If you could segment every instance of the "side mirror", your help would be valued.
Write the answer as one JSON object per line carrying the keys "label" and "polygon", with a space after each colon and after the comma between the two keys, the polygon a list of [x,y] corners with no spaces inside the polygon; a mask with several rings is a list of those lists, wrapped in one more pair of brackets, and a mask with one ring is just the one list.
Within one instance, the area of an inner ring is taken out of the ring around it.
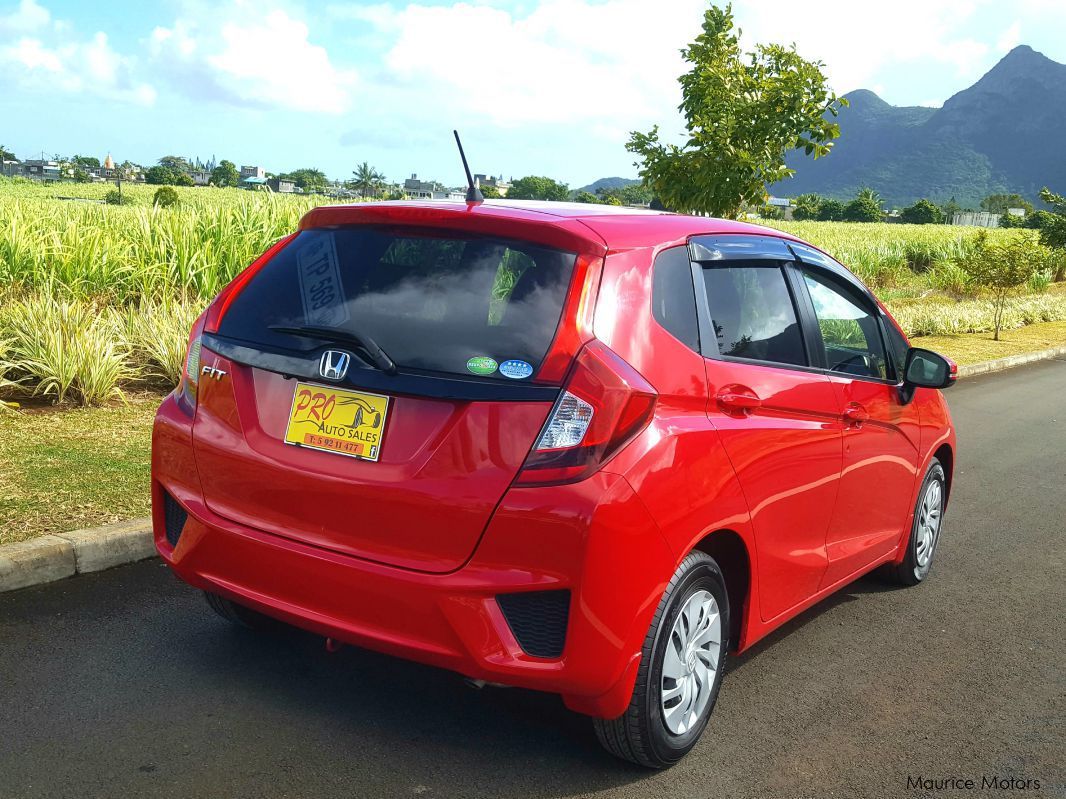
{"label": "side mirror", "polygon": [[957,365],[951,360],[932,351],[920,348],[912,348],[908,351],[904,371],[904,377],[901,395],[905,404],[913,398],[915,388],[922,387],[940,389],[948,388],[955,384],[957,377]]}

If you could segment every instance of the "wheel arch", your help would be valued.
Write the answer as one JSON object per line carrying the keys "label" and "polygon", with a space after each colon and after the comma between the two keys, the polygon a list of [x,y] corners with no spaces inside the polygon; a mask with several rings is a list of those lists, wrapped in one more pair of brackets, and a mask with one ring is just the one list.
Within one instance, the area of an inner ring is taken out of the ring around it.
{"label": "wheel arch", "polygon": [[941,464],[945,473],[945,497],[944,506],[946,508],[951,492],[953,478],[954,454],[950,443],[946,442],[938,447],[933,455]]}
{"label": "wheel arch", "polygon": [[746,616],[749,612],[752,582],[752,559],[744,540],[738,533],[730,529],[723,528],[707,534],[692,549],[702,551],[715,559],[722,571],[725,580],[730,609],[730,643],[733,650],[739,649]]}

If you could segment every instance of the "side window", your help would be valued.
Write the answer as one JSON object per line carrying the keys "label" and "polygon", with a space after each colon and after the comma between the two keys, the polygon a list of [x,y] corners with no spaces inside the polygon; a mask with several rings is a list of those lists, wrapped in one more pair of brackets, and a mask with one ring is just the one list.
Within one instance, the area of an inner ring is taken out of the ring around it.
{"label": "side window", "polygon": [[686,246],[680,246],[663,251],[656,257],[653,268],[653,314],[656,321],[676,338],[695,351],[699,351],[698,323],[691,267]]}
{"label": "side window", "polygon": [[827,366],[830,370],[860,376],[888,379],[889,371],[876,317],[849,295],[829,281],[819,276],[804,271],[804,280],[811,298],[823,342]]}
{"label": "side window", "polygon": [[779,264],[771,261],[732,261],[726,265],[705,267],[703,275],[714,332],[722,355],[793,365],[807,365],[807,360],[793,302]]}

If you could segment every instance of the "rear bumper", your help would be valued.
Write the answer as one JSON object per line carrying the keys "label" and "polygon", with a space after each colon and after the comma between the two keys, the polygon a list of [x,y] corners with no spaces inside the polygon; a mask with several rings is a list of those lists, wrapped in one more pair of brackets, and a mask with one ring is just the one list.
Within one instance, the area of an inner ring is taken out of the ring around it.
{"label": "rear bumper", "polygon": [[[188,416],[169,398],[157,416],[153,444],[153,517],[156,545],[162,557],[182,579],[201,589],[215,592],[299,627],[366,648],[456,671],[469,677],[562,694],[569,707],[602,718],[620,715],[629,702],[644,635],[675,563],[653,520],[623,477],[603,472],[575,486],[513,489],[504,496],[472,558],[460,569],[443,575],[401,569],[345,555],[251,528],[218,516],[203,504],[192,456]],[[571,592],[566,638],[561,658],[540,658],[523,652],[495,598],[497,594],[565,589]],[[175,547],[165,535],[164,490],[189,514]]]}

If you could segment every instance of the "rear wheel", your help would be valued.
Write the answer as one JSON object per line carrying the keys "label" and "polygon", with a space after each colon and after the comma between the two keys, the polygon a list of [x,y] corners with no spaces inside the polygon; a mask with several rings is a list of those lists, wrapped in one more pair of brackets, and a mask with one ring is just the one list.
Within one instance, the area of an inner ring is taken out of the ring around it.
{"label": "rear wheel", "polygon": [[718,694],[725,665],[730,626],[728,598],[722,573],[714,559],[702,552],[692,552],[679,566],[660,603],[645,641],[635,689],[629,707],[621,717],[609,720],[594,719],[597,736],[602,745],[615,756],[651,768],[666,768],[677,762],[694,747],[707,724]]}
{"label": "rear wheel", "polygon": [[277,627],[280,623],[274,619],[251,609],[236,603],[217,594],[205,591],[204,594],[208,604],[220,617],[235,625],[255,630],[265,630]]}
{"label": "rear wheel", "polygon": [[901,564],[889,568],[889,576],[893,581],[906,586],[917,585],[927,577],[939,541],[946,496],[946,477],[942,465],[935,457],[931,462],[919,493],[913,519],[911,535],[908,541],[906,554]]}

